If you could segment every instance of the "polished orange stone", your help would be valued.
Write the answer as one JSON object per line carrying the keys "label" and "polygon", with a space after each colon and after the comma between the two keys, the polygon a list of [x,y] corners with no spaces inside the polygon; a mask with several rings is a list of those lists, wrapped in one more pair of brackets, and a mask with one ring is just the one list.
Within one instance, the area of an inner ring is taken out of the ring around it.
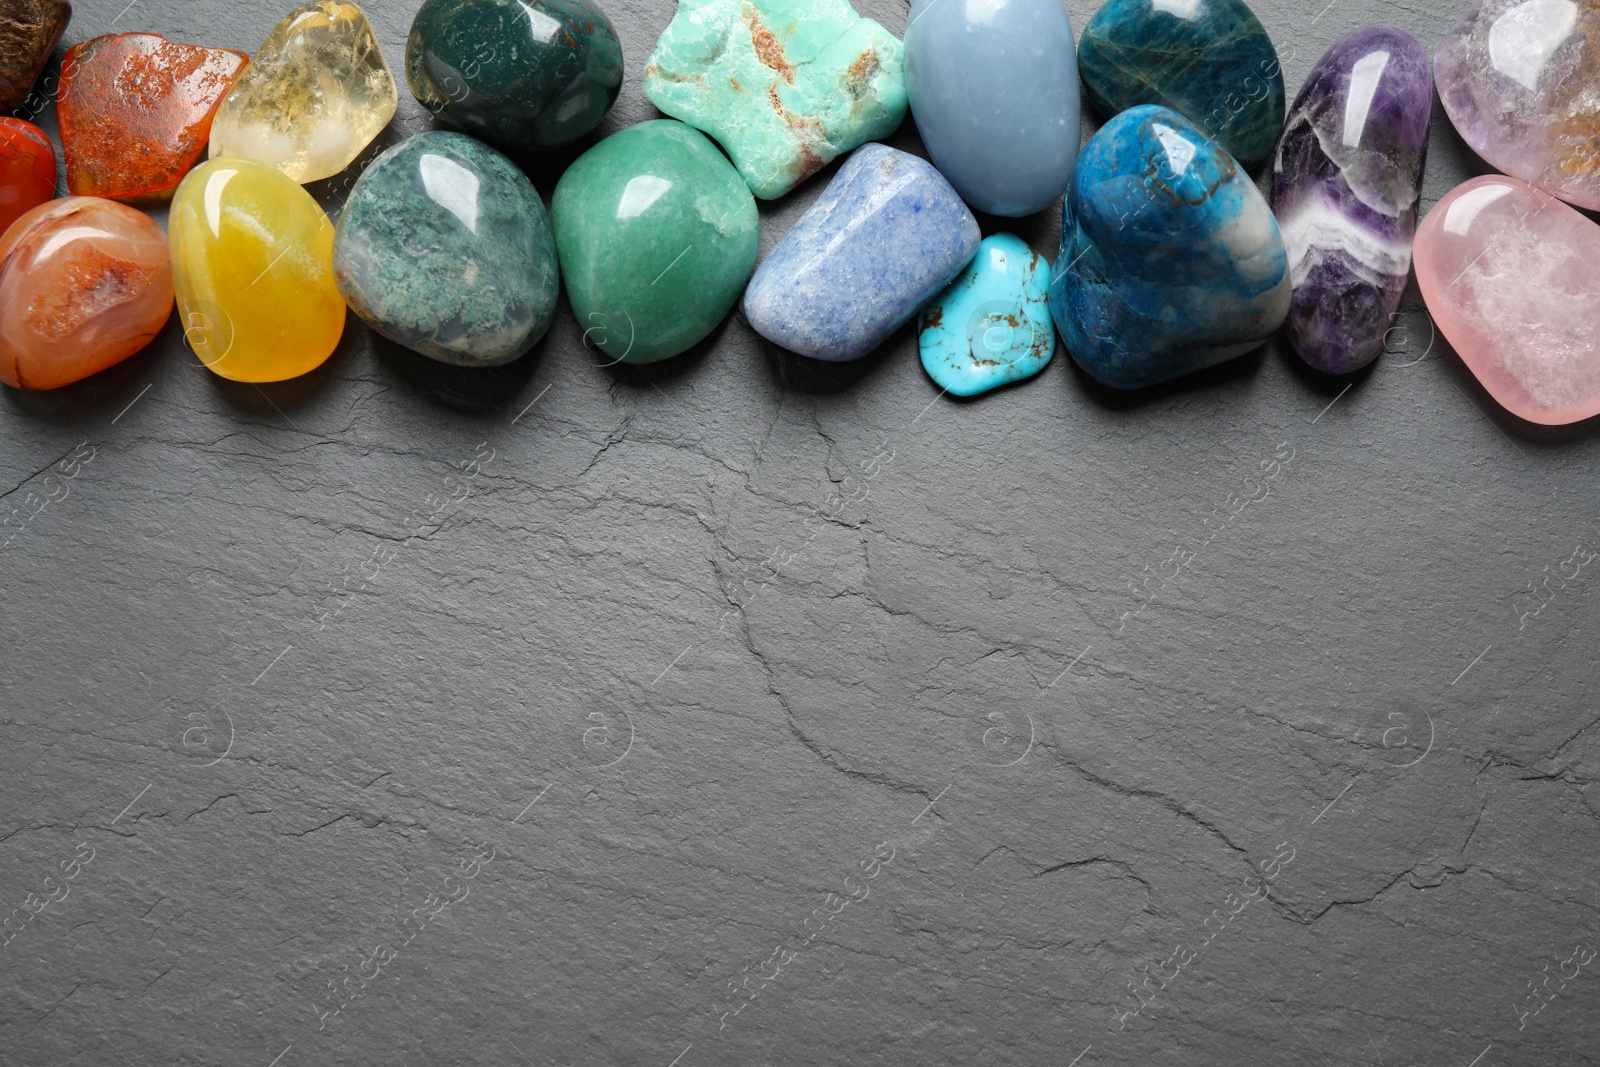
{"label": "polished orange stone", "polygon": [[22,214],[51,199],[55,194],[56,157],[48,136],[35,124],[14,118],[0,117],[0,236]]}
{"label": "polished orange stone", "polygon": [[60,387],[98,372],[137,352],[157,336],[170,314],[175,296],[165,233],[148,215],[124,205],[100,198],[69,197],[38,206],[18,219],[0,240],[0,380],[14,387],[39,390]]}
{"label": "polished orange stone", "polygon": [[247,64],[249,56],[237,50],[178,44],[150,32],[99,36],[71,47],[63,64],[58,109],[69,191],[75,195],[128,199],[167,197],[206,151],[215,112]]}

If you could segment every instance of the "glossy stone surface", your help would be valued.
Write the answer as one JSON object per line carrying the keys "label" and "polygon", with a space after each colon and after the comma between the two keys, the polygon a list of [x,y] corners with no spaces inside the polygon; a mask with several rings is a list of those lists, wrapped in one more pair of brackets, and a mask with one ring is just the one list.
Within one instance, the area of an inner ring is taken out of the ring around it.
{"label": "glossy stone surface", "polygon": [[973,260],[951,285],[921,312],[919,326],[919,350],[923,368],[946,392],[959,396],[974,396],[1038,374],[1050,361],[1056,350],[1056,334],[1046,299],[1051,264],[1013,234],[998,234],[983,240]]}
{"label": "glossy stone surface", "polygon": [[276,168],[252,160],[228,157],[206,161],[188,174],[173,197],[167,226],[180,316],[186,340],[202,363],[224,378],[250,382],[280,381],[309,372],[324,362],[336,347],[344,326],[345,304],[334,282],[331,261],[335,229],[311,195]]}
{"label": "glossy stone surface", "polygon": [[680,353],[707,336],[731,310],[754,267],[759,247],[759,217],[753,196],[722,153],[698,131],[671,119],[637,124],[598,143],[569,167],[554,190],[552,213],[561,269],[572,308],[587,341],[619,361],[648,364]]}
{"label": "glossy stone surface", "polygon": [[169,196],[185,174],[202,158],[209,140],[213,115],[249,60],[243,51],[173,43],[154,33],[128,33],[98,37],[71,47],[64,61],[58,112],[69,189],[73,194],[123,199]]}
{"label": "glossy stone surface", "polygon": [[21,215],[52,199],[55,193],[56,161],[53,147],[47,135],[36,125],[19,119],[0,117],[0,236]]}
{"label": "glossy stone surface", "polygon": [[557,255],[548,215],[531,182],[510,160],[485,144],[459,133],[435,131],[418,135],[380,155],[362,174],[339,217],[333,255],[335,281],[351,308],[374,329],[398,343],[444,362],[468,366],[494,366],[518,358],[543,336],[553,317],[559,290]]}
{"label": "glossy stone surface", "polygon": [[0,0],[0,111],[9,111],[23,105],[71,18],[72,8],[68,0]]}
{"label": "glossy stone surface", "polygon": [[932,162],[974,210],[1002,216],[1025,216],[1042,210],[1065,193],[1077,155],[1080,137],[1079,82],[1071,23],[1061,0],[995,0],[978,6],[944,0],[917,0],[910,12],[905,35],[906,84],[912,114]]}
{"label": "glossy stone surface", "polygon": [[1352,31],[1319,60],[1293,104],[1274,167],[1272,201],[1287,249],[1294,292],[1285,328],[1297,352],[1311,366],[1326,373],[1346,374],[1368,364],[1382,351],[1407,283],[1427,146],[1432,100],[1431,70],[1426,52],[1409,33],[1391,26],[1373,26]]}
{"label": "glossy stone surface", "polygon": [[425,0],[414,19],[407,44],[406,76],[413,95],[427,108],[469,133],[511,150],[553,148],[573,142],[595,128],[615,101],[624,77],[624,61],[618,37],[603,11],[589,0]]}
{"label": "glossy stone surface", "polygon": [[137,210],[104,199],[71,197],[38,206],[21,217],[0,239],[0,380],[11,386],[39,390],[56,388],[92,375],[138,352],[156,336],[172,313],[173,289],[165,235],[155,222]]}
{"label": "glossy stone surface", "polygon": [[1102,117],[1109,118],[1136,105],[1162,104],[1184,115],[1249,169],[1269,157],[1285,123],[1285,89],[1278,55],[1262,24],[1243,0],[1109,0],[1085,26],[1077,59],[1088,96]]}
{"label": "glossy stone surface", "polygon": [[1600,6],[1590,0],[1478,0],[1437,46],[1435,72],[1440,99],[1462,139],[1494,168],[1536,185],[1580,207],[1600,211],[1600,39]]}
{"label": "glossy stone surface", "polygon": [[880,144],[860,147],[841,168],[817,200],[763,261],[746,291],[743,309],[751,327],[770,341],[796,353],[821,360],[844,361],[862,358],[881,344],[951,282],[977,251],[981,236],[976,220],[950,184],[927,161]]}
{"label": "glossy stone surface", "polygon": [[364,12],[357,5],[339,0],[316,0],[292,11],[272,29],[217,111],[213,120],[209,156],[243,157],[274,166],[297,182],[307,183],[330,177],[344,170],[391,121],[399,102],[395,82]]}
{"label": "glossy stone surface", "polygon": [[1234,159],[1184,117],[1164,107],[1144,106],[1117,115],[1084,148],[1065,204],[1062,243],[1050,289],[1050,308],[1070,354],[1089,375],[1114,388],[1139,389],[1233,359],[1259,346],[1281,325],[1288,311],[1291,289],[1284,244],[1267,202]]}
{"label": "glossy stone surface", "polygon": [[846,0],[680,0],[677,14],[659,40],[644,72],[644,95],[661,110],[704,131],[721,143],[754,193],[765,200],[781,197],[843,153],[864,143],[889,136],[901,124],[907,109],[902,43],[879,24],[859,16]]}
{"label": "glossy stone surface", "polygon": [[1416,274],[1423,297],[1438,328],[1489,393],[1510,412],[1530,422],[1551,425],[1572,423],[1600,414],[1600,248],[1600,227],[1547,193],[1512,177],[1493,175],[1472,179],[1454,189],[1430,209],[1418,230],[1415,245]]}

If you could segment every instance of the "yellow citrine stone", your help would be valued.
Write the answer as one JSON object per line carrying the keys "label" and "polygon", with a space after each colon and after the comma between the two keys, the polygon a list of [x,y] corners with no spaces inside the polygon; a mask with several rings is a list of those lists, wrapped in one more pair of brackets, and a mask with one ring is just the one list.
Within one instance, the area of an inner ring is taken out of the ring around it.
{"label": "yellow citrine stone", "polygon": [[221,377],[246,382],[278,381],[305,374],[325,362],[339,342],[345,322],[345,304],[334,282],[332,257],[335,229],[318,203],[298,184],[271,166],[242,158],[226,157],[208,161],[186,175],[173,197],[168,222],[169,247],[179,311],[186,339],[202,362]]}
{"label": "yellow citrine stone", "polygon": [[237,156],[273,165],[298,182],[307,183],[330,177],[345,169],[394,117],[398,102],[397,87],[364,11],[356,5],[338,0],[317,0],[291,11],[269,34],[216,112],[211,129],[209,157]]}

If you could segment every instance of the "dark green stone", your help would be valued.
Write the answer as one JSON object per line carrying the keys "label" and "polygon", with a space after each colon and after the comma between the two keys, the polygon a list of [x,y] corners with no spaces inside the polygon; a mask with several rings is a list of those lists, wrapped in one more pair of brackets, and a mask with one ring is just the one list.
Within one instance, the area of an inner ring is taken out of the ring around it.
{"label": "dark green stone", "polygon": [[1249,169],[1270,156],[1285,123],[1285,83],[1276,51],[1261,22],[1242,0],[1109,0],[1086,25],[1079,45],[1078,66],[1087,94],[1105,121],[1139,104],[1160,104],[1183,114]]}
{"label": "dark green stone", "polygon": [[475,136],[509,149],[554,148],[575,141],[593,128],[614,103],[623,80],[623,55],[615,31],[603,12],[588,0],[426,0],[414,19],[407,45],[406,72],[410,89],[423,106]]}

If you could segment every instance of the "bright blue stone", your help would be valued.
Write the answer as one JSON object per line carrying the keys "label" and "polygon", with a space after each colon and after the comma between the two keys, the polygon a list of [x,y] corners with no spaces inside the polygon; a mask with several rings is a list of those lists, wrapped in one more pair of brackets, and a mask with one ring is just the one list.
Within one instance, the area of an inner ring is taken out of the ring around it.
{"label": "bright blue stone", "polygon": [[947,181],[925,160],[876,143],[862,146],[844,164],[821,195],[760,265],[746,291],[743,310],[750,325],[765,338],[796,353],[821,360],[846,361],[861,358],[883,343],[959,273],[976,251],[981,237],[977,221]]}
{"label": "bright blue stone", "polygon": [[1189,121],[1170,109],[1151,105],[1123,112],[1104,126],[1083,149],[1064,208],[1062,244],[1049,291],[1050,308],[1070,354],[1092,377],[1115,388],[1138,389],[1235,358],[1259,346],[1282,324],[1289,307],[1291,288],[1284,242],[1268,204],[1237,162]]}
{"label": "bright blue stone", "polygon": [[922,365],[935,382],[955,396],[974,396],[1040,373],[1054,355],[1057,340],[1046,297],[1051,264],[1015,235],[997,234],[984,239],[973,261],[950,287],[921,312],[919,345]]}
{"label": "bright blue stone", "polygon": [[1041,211],[1063,194],[1072,175],[1080,140],[1079,79],[1072,27],[1062,0],[987,0],[981,4],[915,0],[904,36],[907,88],[916,125],[936,167],[975,210],[1015,218]]}

